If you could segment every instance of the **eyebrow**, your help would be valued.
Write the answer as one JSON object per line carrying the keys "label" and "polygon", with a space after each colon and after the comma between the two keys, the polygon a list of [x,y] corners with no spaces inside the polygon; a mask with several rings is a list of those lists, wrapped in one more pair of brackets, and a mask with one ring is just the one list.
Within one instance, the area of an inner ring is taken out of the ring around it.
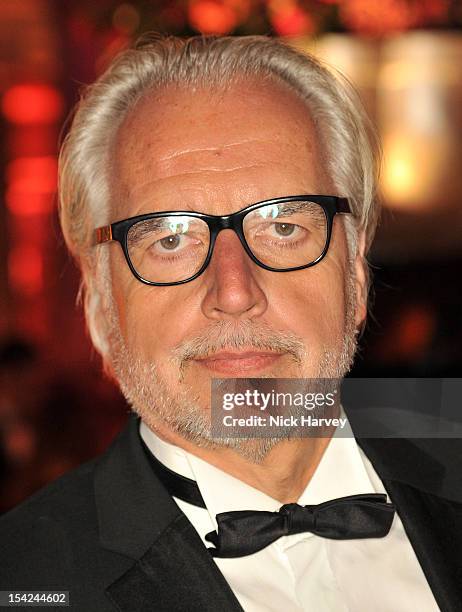
{"label": "eyebrow", "polygon": [[[310,210],[316,210],[324,215],[323,209],[317,204],[313,202],[309,201],[297,201],[293,202],[281,203],[275,205],[278,206],[282,206],[284,207],[281,213],[278,213],[277,218],[299,212],[302,212]],[[260,209],[256,209],[249,214],[257,214]],[[269,204],[266,206],[270,207],[273,205]]]}
{"label": "eyebrow", "polygon": [[152,218],[137,223],[130,228],[128,235],[128,239],[132,245],[133,244],[142,240],[146,234],[159,231],[165,227],[165,223],[164,218]]}
{"label": "eyebrow", "polygon": [[153,233],[159,233],[164,230],[169,228],[165,221],[174,218],[172,219],[178,220],[182,218],[181,216],[174,216],[167,214],[163,217],[151,218],[134,224],[130,229],[128,235],[128,239],[131,244],[135,244],[143,239],[145,235]]}

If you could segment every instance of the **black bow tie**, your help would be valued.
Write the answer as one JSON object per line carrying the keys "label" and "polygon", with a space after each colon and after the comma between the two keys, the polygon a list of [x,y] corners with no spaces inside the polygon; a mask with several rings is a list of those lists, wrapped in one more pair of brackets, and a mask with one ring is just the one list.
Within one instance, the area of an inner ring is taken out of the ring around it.
{"label": "black bow tie", "polygon": [[[353,495],[332,500],[320,504],[302,506],[296,503],[285,504],[276,512],[247,510],[226,512],[217,514],[218,533],[214,531],[208,533],[204,538],[216,547],[208,549],[212,556],[229,558],[245,556],[261,550],[282,536],[309,532],[322,537],[341,540],[385,537],[389,533],[394,516],[395,506],[386,502],[386,494],[370,494]],[[194,505],[206,508],[203,498],[195,481],[180,475],[163,465],[143,444],[155,473],[171,495]]]}

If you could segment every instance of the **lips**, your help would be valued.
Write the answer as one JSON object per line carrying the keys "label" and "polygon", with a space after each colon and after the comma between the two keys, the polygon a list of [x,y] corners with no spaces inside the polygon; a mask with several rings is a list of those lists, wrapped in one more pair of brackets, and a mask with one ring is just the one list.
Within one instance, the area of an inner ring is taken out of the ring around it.
{"label": "lips", "polygon": [[199,365],[215,372],[227,374],[238,374],[242,372],[246,372],[253,371],[257,372],[273,365],[282,357],[282,353],[255,351],[223,351],[204,358],[199,358],[195,360]]}

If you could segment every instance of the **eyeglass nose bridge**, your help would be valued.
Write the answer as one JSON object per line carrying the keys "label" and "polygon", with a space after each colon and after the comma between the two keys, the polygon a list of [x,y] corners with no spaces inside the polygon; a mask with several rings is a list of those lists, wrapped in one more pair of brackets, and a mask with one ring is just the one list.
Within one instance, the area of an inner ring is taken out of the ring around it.
{"label": "eyeglass nose bridge", "polygon": [[234,213],[230,215],[216,217],[215,229],[216,227],[216,234],[223,229],[236,229],[237,225],[236,220],[237,222],[237,217]]}
{"label": "eyeglass nose bridge", "polygon": [[239,212],[224,216],[214,216],[209,217],[210,241],[209,251],[201,271],[202,273],[210,263],[214,250],[216,241],[220,232],[225,229],[232,229],[238,237],[241,244],[245,251],[252,261],[258,264],[254,255],[247,244],[244,236],[242,224],[243,215]]}

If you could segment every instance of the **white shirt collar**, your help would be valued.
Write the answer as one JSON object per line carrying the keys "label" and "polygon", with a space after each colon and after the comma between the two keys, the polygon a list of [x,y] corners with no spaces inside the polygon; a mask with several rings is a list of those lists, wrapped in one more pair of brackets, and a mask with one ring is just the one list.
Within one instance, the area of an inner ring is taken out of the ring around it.
{"label": "white shirt collar", "polygon": [[[140,434],[145,443],[158,460],[175,472],[196,481],[205,503],[212,522],[216,528],[216,514],[227,511],[248,509],[272,511],[276,511],[281,507],[282,503],[183,449],[163,440],[150,429],[145,423],[141,421]],[[298,500],[300,505],[316,504],[339,497],[361,493],[384,492],[384,488],[367,458],[359,447],[351,431],[347,432],[345,428],[350,427],[348,422],[340,437],[337,430],[328,445],[313,476]],[[346,418],[343,410],[341,417]]]}

